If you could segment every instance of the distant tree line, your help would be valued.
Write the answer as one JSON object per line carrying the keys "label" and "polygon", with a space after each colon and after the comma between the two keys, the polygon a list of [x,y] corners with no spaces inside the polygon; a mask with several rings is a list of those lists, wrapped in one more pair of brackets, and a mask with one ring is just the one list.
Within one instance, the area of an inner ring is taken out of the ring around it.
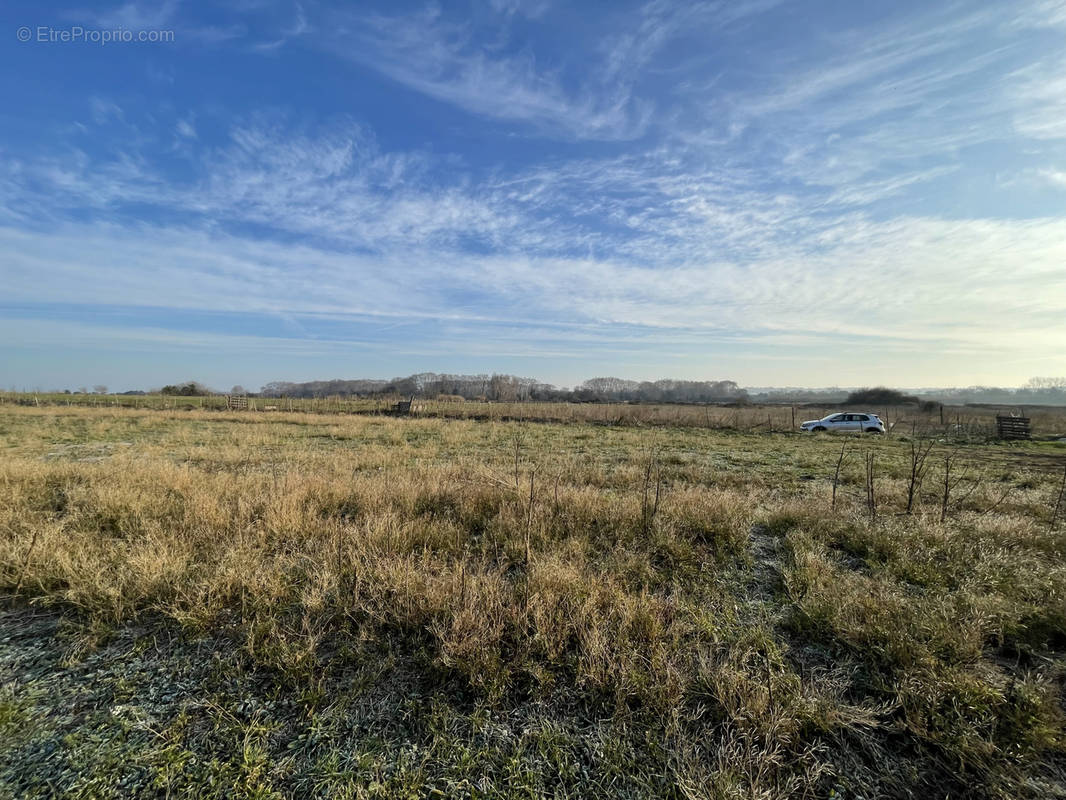
{"label": "distant tree line", "polygon": [[1066,379],[1059,379],[1065,382],[1061,385],[1036,386],[1031,383],[1017,389],[998,387],[975,386],[958,388],[928,390],[917,390],[916,393],[920,398],[955,404],[1030,405],[1066,405]]}
{"label": "distant tree line", "polygon": [[466,400],[483,400],[501,402],[532,401],[623,402],[699,403],[746,400],[746,392],[733,381],[705,381],[663,380],[641,382],[611,377],[589,379],[573,389],[562,388],[530,378],[497,374],[461,375],[429,373],[421,373],[391,380],[335,380],[298,383],[277,381],[262,386],[261,394],[266,397],[309,397],[399,395],[419,398],[460,397]]}
{"label": "distant tree line", "polygon": [[621,402],[702,403],[748,401],[748,393],[733,381],[697,381],[666,379],[640,382],[610,377],[589,379],[573,390],[574,400],[605,400]]}
{"label": "distant tree line", "polygon": [[911,389],[906,392],[880,387],[850,390],[837,387],[821,389],[789,388],[769,388],[749,389],[750,400],[757,403],[806,403],[824,405],[867,405],[874,407],[936,403],[960,405],[966,404],[1013,405],[1066,405],[1066,378],[1031,378],[1023,387],[1007,387],[973,386],[968,387]]}
{"label": "distant tree line", "polygon": [[[443,374],[426,372],[390,380],[364,379],[297,382],[275,381],[262,386],[259,396],[300,398],[393,396],[494,401],[498,402],[541,401],[655,403],[759,403],[835,405],[866,405],[876,409],[884,406],[918,404],[1066,405],[1066,377],[1034,377],[1020,388],[977,386],[957,388],[911,389],[906,392],[882,386],[862,389],[769,387],[743,389],[733,381],[700,381],[678,380],[637,381],[613,377],[594,377],[573,388],[558,387],[532,378],[503,374]],[[222,394],[202,383],[191,380],[151,390],[151,394],[194,397]],[[235,395],[255,395],[237,384],[227,393]],[[108,388],[101,384],[93,387],[92,393],[107,394]],[[122,391],[122,395],[145,394],[143,390]],[[66,393],[90,394],[86,387]]]}
{"label": "distant tree line", "polygon": [[181,384],[171,385],[167,385],[158,390],[159,394],[171,396],[181,396],[190,397],[209,396],[217,393],[212,389],[196,381],[189,381]]}

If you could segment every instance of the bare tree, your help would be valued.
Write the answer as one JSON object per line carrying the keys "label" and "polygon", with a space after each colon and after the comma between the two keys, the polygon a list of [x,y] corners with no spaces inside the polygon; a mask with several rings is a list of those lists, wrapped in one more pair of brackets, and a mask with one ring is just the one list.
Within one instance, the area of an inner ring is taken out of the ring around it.
{"label": "bare tree", "polygon": [[944,471],[943,491],[940,520],[942,524],[946,519],[948,512],[951,491],[953,487],[950,479],[953,461],[958,449],[945,456]]}
{"label": "bare tree", "polygon": [[525,541],[525,562],[527,570],[531,563],[531,535],[533,522],[534,508],[534,504],[536,499],[535,484],[535,478],[537,467],[533,466],[529,473],[529,491],[526,512]]}
{"label": "bare tree", "polygon": [[1044,389],[1061,389],[1066,388],[1066,377],[1060,376],[1058,377],[1034,377],[1029,379],[1024,388],[1037,390]]}
{"label": "bare tree", "polygon": [[932,440],[925,446],[919,441],[912,440],[910,444],[911,454],[911,464],[906,511],[908,515],[912,513],[914,501],[920,489],[926,470],[926,460],[933,447]]}
{"label": "bare tree", "polygon": [[652,526],[659,511],[663,486],[658,447],[652,449],[648,455],[645,467],[643,483],[642,504],[642,530],[645,535],[651,532]]}
{"label": "bare tree", "polygon": [[871,451],[866,454],[866,490],[867,508],[872,522],[876,520],[876,514],[877,510],[876,505],[875,487],[874,478],[874,453]]}
{"label": "bare tree", "polygon": [[520,489],[520,461],[524,439],[522,429],[516,425],[512,430],[511,442],[513,451],[514,482],[516,491]]}
{"label": "bare tree", "polygon": [[837,462],[832,485],[831,511],[835,510],[836,498],[840,474],[842,465],[845,459],[847,443],[846,438],[842,444],[840,455]]}
{"label": "bare tree", "polygon": [[1061,486],[1054,506],[1052,512],[1050,520],[1049,527],[1053,529],[1057,521],[1063,502],[1066,497],[1066,467],[1064,467],[1063,478]]}
{"label": "bare tree", "polygon": [[108,386],[100,384],[93,387],[93,392],[96,394],[108,394]]}
{"label": "bare tree", "polygon": [[870,513],[870,522],[876,521],[877,517],[877,498],[874,493],[873,474],[873,451],[867,453],[867,509]]}
{"label": "bare tree", "polygon": [[[951,509],[950,499],[954,491],[966,477],[965,473],[959,476],[955,481],[951,482],[951,474],[955,458],[959,451],[956,447],[952,452],[945,457],[945,464],[943,492],[940,521],[945,521]],[[969,497],[980,483],[980,476],[978,476],[970,490],[959,500],[957,505],[961,505],[964,500]]]}

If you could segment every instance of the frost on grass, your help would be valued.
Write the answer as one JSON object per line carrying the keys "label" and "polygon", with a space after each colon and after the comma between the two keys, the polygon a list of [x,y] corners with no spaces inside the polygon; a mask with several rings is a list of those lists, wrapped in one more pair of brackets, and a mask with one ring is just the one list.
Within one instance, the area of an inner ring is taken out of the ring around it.
{"label": "frost on grass", "polygon": [[[953,450],[948,502],[940,494],[935,447],[924,483],[913,487],[909,445],[895,439],[861,442],[861,456],[840,463],[837,441],[721,431],[280,415],[271,418],[157,411],[7,409],[0,441],[0,585],[8,606],[0,625],[0,797],[97,796],[459,796],[762,797],[1053,796],[1064,787],[1063,655],[1066,650],[1066,522],[1050,515],[1063,467],[1035,445],[1006,449],[970,443]],[[876,463],[871,511],[868,455]],[[42,451],[80,455],[41,460]]]}

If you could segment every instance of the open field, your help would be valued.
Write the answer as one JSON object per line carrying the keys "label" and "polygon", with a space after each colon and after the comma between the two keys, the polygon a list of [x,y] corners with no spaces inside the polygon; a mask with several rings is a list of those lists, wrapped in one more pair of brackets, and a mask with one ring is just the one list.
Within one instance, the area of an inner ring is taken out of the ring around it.
{"label": "open field", "polygon": [[[820,418],[842,407],[838,405],[761,405],[641,403],[495,402],[432,400],[416,399],[414,415],[419,418],[466,419],[495,422],[518,421],[703,428],[752,432],[794,431],[803,420]],[[920,408],[915,405],[855,408],[879,414],[891,431],[900,434],[946,435],[965,438],[986,438],[994,434],[996,414],[1023,415],[1031,418],[1035,438],[1066,437],[1066,407],[1042,406],[969,405]],[[226,411],[226,396],[105,395],[17,392],[0,392],[0,410],[5,406],[119,408],[173,411]],[[258,413],[288,413],[388,415],[400,397],[385,396],[369,398],[332,396],[317,398],[248,398],[249,410]]]}
{"label": "open field", "polygon": [[[643,427],[575,416],[568,424],[281,411],[268,413],[7,404],[0,412],[0,797],[848,797],[1066,797],[1066,444],[1050,441],[1005,444],[935,438],[920,469],[911,460],[919,444],[906,435],[844,439],[663,419]],[[1044,434],[1066,429],[1049,411]]]}

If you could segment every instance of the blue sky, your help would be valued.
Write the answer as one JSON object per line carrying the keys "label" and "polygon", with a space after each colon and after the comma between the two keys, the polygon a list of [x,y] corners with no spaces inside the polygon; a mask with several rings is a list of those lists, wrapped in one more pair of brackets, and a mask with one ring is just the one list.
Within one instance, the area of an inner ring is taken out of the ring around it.
{"label": "blue sky", "polygon": [[[98,384],[123,389],[193,378],[218,386],[339,377],[387,377],[423,371],[519,373],[566,385],[597,375],[736,380],[745,385],[1018,385],[1031,376],[1066,374],[1066,1],[857,3],[772,0],[572,4],[542,0],[495,0],[485,3],[155,2],[62,4],[8,1],[0,15],[0,386],[48,388]],[[171,41],[84,41],[116,33]]]}

